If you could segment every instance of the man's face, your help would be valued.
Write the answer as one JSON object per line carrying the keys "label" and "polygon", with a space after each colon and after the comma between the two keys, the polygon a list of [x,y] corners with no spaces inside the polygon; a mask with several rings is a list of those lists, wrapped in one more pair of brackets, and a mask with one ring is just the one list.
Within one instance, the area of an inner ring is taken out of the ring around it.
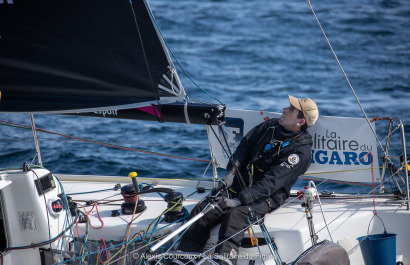
{"label": "man's face", "polygon": [[300,111],[291,105],[289,107],[283,108],[283,111],[281,116],[279,119],[279,124],[287,130],[292,131],[300,131],[300,127],[304,124],[305,120],[303,119],[297,118],[299,112]]}

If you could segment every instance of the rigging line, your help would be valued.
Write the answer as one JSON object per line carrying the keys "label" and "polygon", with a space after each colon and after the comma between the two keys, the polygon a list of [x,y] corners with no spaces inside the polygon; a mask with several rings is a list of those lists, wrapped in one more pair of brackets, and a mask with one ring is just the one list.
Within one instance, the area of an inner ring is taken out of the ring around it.
{"label": "rigging line", "polygon": [[204,172],[198,182],[196,188],[198,188],[204,177],[209,168],[213,161],[212,160],[210,161],[209,162]]}
{"label": "rigging line", "polygon": [[[303,249],[303,246],[309,242],[310,242],[310,239],[306,240],[299,249],[295,251],[293,255],[289,257],[289,259],[285,262],[289,262],[293,256],[297,255],[297,253]],[[334,221],[336,220],[346,212],[361,201],[361,200],[365,199],[365,198],[366,195],[359,200],[350,208],[349,208],[338,216],[327,225],[329,225]],[[280,208],[284,207],[289,204],[295,201],[298,197],[295,197],[289,201],[284,203]],[[267,214],[263,217],[261,218],[262,220],[267,217],[267,216],[272,215],[276,212],[277,209],[272,212]],[[325,228],[323,228],[316,232],[316,234],[323,230]],[[326,181],[322,181],[318,186],[321,186],[319,185],[323,183]],[[369,191],[369,193],[367,195],[371,193]]]}
{"label": "rigging line", "polygon": [[40,151],[39,142],[38,144],[38,139],[36,131],[36,127],[35,125],[34,118],[33,114],[30,114],[31,125],[33,133],[36,149],[38,161],[39,164],[42,165],[42,159]]}
{"label": "rigging line", "polygon": [[[38,187],[39,187],[43,196],[45,208],[47,209],[47,204],[46,195],[44,191],[42,183],[39,178],[39,177],[35,171],[33,170],[31,170],[35,176],[36,177],[37,183],[39,183]],[[50,218],[50,214],[47,210],[47,226],[49,227],[48,232],[49,236],[49,240],[51,240]],[[51,241],[50,243],[50,249],[52,248]]]}
{"label": "rigging line", "polygon": [[[209,253],[211,254],[214,249],[225,242],[239,234],[246,231],[248,229],[253,225],[255,225],[260,221],[261,221],[268,215],[273,213],[273,212],[271,213],[267,213],[264,217],[259,219],[255,221],[249,225],[245,227],[241,230],[237,232],[237,233],[226,239],[218,243],[207,250],[201,253],[202,254],[207,255],[207,253]],[[193,260],[192,258],[191,261]],[[184,263],[187,264],[189,263]],[[274,211],[276,211],[275,209]]]}
{"label": "rigging line", "polygon": [[[129,1],[135,24],[138,34],[141,45],[142,51],[147,69],[148,70],[148,74],[150,79],[151,87],[155,95],[158,105],[160,105],[159,100],[159,96],[156,90],[155,90],[151,74],[151,71],[148,62],[145,50],[144,45],[138,23],[132,2],[132,0]],[[147,7],[146,9],[148,9]]]}
{"label": "rigging line", "polygon": [[394,132],[400,129],[400,127],[403,123],[404,122],[400,120],[396,127],[395,128],[395,129],[390,132],[382,141],[383,142],[387,141],[388,138],[392,135],[393,135]]}
{"label": "rigging line", "polygon": [[[126,237],[125,241],[128,241],[129,239],[132,224],[135,219],[134,218],[138,204],[139,200],[139,196],[137,194],[137,201],[133,204],[135,204],[134,207],[133,213],[131,219],[131,220],[128,225],[127,230]],[[126,247],[124,251],[124,254],[123,265],[125,265],[127,258],[127,253],[128,247]],[[139,213],[137,217],[138,217],[144,212],[145,212],[146,208],[143,211],[143,212]],[[134,185],[136,183],[135,181]]]}
{"label": "rigging line", "polygon": [[[191,104],[192,103],[199,103],[209,105],[210,105],[217,107],[221,105],[207,101],[199,99],[191,98],[189,98]],[[224,104],[223,106],[225,106]]]}
{"label": "rigging line", "polygon": [[[115,262],[119,261],[125,257],[120,255],[117,259],[112,260],[114,259],[117,254],[114,255],[114,256],[109,259],[109,263],[107,264],[115,264]],[[143,249],[147,246],[149,245],[147,244],[139,248],[134,249],[136,250],[129,251],[127,255],[130,256],[130,254],[136,253],[137,252]],[[164,238],[166,236],[164,235],[162,236],[158,236],[160,237],[156,239],[151,241],[152,242],[156,242]],[[124,246],[127,247],[129,246]]]}
{"label": "rigging line", "polygon": [[[298,197],[295,197],[282,205],[273,211],[269,213],[265,214],[266,215],[262,217],[258,220],[262,221],[268,216],[275,214],[275,213],[278,209],[282,208],[295,201]],[[249,225],[230,237],[218,243],[214,246],[208,250],[203,252],[202,254],[205,254],[211,251],[221,244],[233,237],[244,231],[250,227]],[[329,225],[350,209],[353,207],[351,207],[349,208],[338,216],[327,225]],[[361,200],[365,199],[364,195],[362,198],[353,205],[354,206],[360,202]],[[301,249],[300,247],[295,253],[295,256]],[[325,228],[323,228],[316,232],[318,233],[322,230]],[[303,244],[304,245],[311,240],[310,239]],[[258,222],[255,222],[251,224],[255,224]],[[367,194],[367,195],[371,193],[371,191]],[[318,187],[320,185],[319,183]],[[323,180],[322,183],[324,182]]]}
{"label": "rigging line", "polygon": [[[366,186],[364,187],[372,186],[372,184],[364,183],[349,182],[345,181],[332,180],[326,179],[311,178],[307,177],[303,177],[299,176],[300,179],[302,179],[314,181],[319,181],[329,183],[333,183],[349,185],[360,186]],[[387,191],[389,193],[391,193],[391,191],[385,187],[382,188]]]}
{"label": "rigging line", "polygon": [[[164,42],[172,56],[175,60],[177,64],[181,69],[184,73],[195,86],[200,89],[206,94],[220,103],[220,104],[225,105],[224,103],[198,85],[183,67],[180,63],[171,49],[168,43],[164,37],[154,16],[151,9],[148,9],[149,13],[150,13],[151,17],[155,24],[157,29],[161,36]],[[143,1],[146,2],[146,0]]]}
{"label": "rigging line", "polygon": [[[330,222],[327,224],[329,225],[331,224],[347,212],[354,207],[363,200],[367,198],[366,196],[370,195],[372,191],[372,190],[363,196],[352,205],[345,210],[345,211],[340,214]],[[286,202],[283,205],[277,209],[281,208],[282,208],[289,204],[293,202],[298,198],[296,197]],[[311,241],[310,240],[309,238],[303,245],[302,247],[295,251],[295,253],[293,256],[294,256],[302,249],[304,245]],[[260,219],[262,220],[266,218],[267,216],[275,214],[276,210],[275,210],[272,212],[267,214],[263,217]],[[322,227],[324,228],[318,230],[316,233],[322,232],[321,231],[326,228]],[[326,181],[322,181],[321,183],[316,186],[319,186],[325,182]],[[392,176],[390,176],[385,182],[389,180]],[[292,258],[292,255],[288,260],[288,261]],[[379,187],[381,184],[379,186],[375,187],[375,189]],[[336,229],[332,232],[334,232],[338,229]]]}
{"label": "rigging line", "polygon": [[[206,126],[207,134],[208,138],[208,142],[211,156],[211,161],[213,169],[212,179],[213,181],[213,187],[216,188],[218,176],[217,167],[217,162],[215,158],[215,156],[210,138],[209,126]],[[199,182],[198,185],[199,187]]]}
{"label": "rigging line", "polygon": [[[110,144],[121,145],[139,145],[158,146],[207,146],[209,145],[205,143],[203,144],[198,143],[198,144],[193,143],[177,144],[157,143],[136,142],[129,142],[127,143],[112,143]],[[11,142],[16,141],[28,140],[32,140],[32,137],[22,137],[24,138],[4,139],[0,139],[0,142],[4,142],[11,141]],[[48,138],[38,137],[39,140],[46,140],[65,141],[76,141],[76,139],[66,139]]]}
{"label": "rigging line", "polygon": [[[56,135],[73,139],[85,142],[97,144],[104,146],[121,149],[131,151],[139,152],[149,154],[162,156],[181,159],[194,161],[203,162],[209,163],[209,160],[205,160],[193,158],[189,158],[178,156],[160,153],[133,148],[125,147],[113,144],[102,142],[81,138],[71,136],[58,133],[36,128],[37,131],[39,131]],[[18,127],[27,129],[31,128],[28,126],[22,125],[9,122],[3,121],[0,120],[0,123],[6,123],[2,125],[6,125],[10,124],[15,126],[13,127]]]}
{"label": "rigging line", "polygon": [[[327,224],[329,225],[331,224],[347,212],[354,207],[363,200],[367,198],[364,196],[357,201],[357,202],[350,207],[349,207],[335,218]],[[366,194],[366,195],[370,195],[375,189],[379,188],[380,184]],[[324,229],[324,227],[317,231],[317,233],[318,233]],[[332,232],[334,232],[339,228],[337,228]],[[391,176],[387,179],[389,179],[393,176]]]}
{"label": "rigging line", "polygon": [[[259,219],[259,220],[263,221],[267,216],[272,215],[279,209],[284,207],[289,204],[293,202],[298,198],[296,197],[290,200],[291,201],[286,202],[278,208],[272,212],[267,214]],[[227,239],[219,243],[207,251],[203,252],[205,254],[210,251],[217,247],[217,246],[230,239],[230,238]],[[338,216],[327,225],[329,225],[337,219],[342,215],[348,211],[348,210],[353,207],[348,208],[348,209]],[[245,230],[248,229],[249,225],[248,227],[246,227],[240,231],[230,237],[233,237]],[[365,199],[364,195],[362,198],[353,205],[354,206],[360,202],[361,200]],[[324,229],[325,228],[323,228],[316,232],[318,233]],[[308,241],[303,244],[303,245],[310,241],[310,238]],[[295,252],[296,254],[297,252],[302,249],[300,249]],[[254,224],[258,223],[256,222],[252,223]],[[369,194],[372,192],[370,191],[368,194]],[[320,182],[323,183],[324,183],[324,181]],[[319,183],[318,187],[320,185]]]}
{"label": "rigging line", "polygon": [[[208,127],[210,127],[216,138],[220,144],[223,150],[226,154],[229,160],[231,160],[232,164],[235,165],[235,164],[232,158],[228,153],[223,145],[223,144],[217,135],[215,131],[211,125]],[[240,186],[241,184],[243,189],[244,187],[245,189],[246,185],[243,178],[242,177],[239,171],[239,169],[237,169],[236,172],[238,175],[240,182]],[[228,143],[227,144],[228,146]]]}
{"label": "rigging line", "polygon": [[308,1],[309,6],[321,30],[333,54],[345,78],[348,84],[348,85],[352,92],[355,98],[365,117],[379,145],[383,152],[384,154],[385,152],[381,143],[374,129],[371,124],[371,122],[368,117],[359,100],[347,76],[338,58],[329,41],[326,34],[323,29],[314,11],[310,1]]}
{"label": "rigging line", "polygon": [[326,220],[322,206],[322,204],[320,198],[319,193],[315,184],[313,181],[310,181],[309,184],[312,183],[312,184],[314,187],[316,191],[318,200],[322,215],[323,219],[329,235],[332,242],[334,242]]}
{"label": "rigging line", "polygon": [[[251,232],[250,237],[251,239],[254,235],[255,238],[255,242],[259,253],[262,257],[262,252],[261,253],[260,247],[258,241],[258,237],[257,239],[256,234],[253,229],[253,226],[249,218],[249,214],[248,217],[248,222],[250,227],[248,228],[252,231],[249,232]],[[262,258],[262,261],[263,265],[265,265],[264,259]],[[265,240],[267,240],[266,237]]]}
{"label": "rigging line", "polygon": [[[84,255],[74,258],[70,260],[64,261],[58,263],[52,264],[54,265],[61,264],[72,261],[76,260],[80,258],[84,258],[88,256],[91,258],[92,255],[101,253],[103,251],[109,250],[117,247],[122,246],[120,250],[116,251],[118,252],[108,260],[109,264],[113,264],[109,261],[114,258],[119,254],[117,253],[121,252],[123,248],[124,250],[124,245],[127,245],[124,243],[120,243],[122,244],[114,245],[111,247],[106,247],[105,249],[101,249],[95,252],[90,252],[92,251],[88,248],[87,244],[85,244],[89,251],[89,252]],[[114,261],[118,261],[124,257],[122,256],[120,256],[120,258]],[[143,247],[134,251],[137,251],[145,247],[145,246]]]}
{"label": "rigging line", "polygon": [[[56,263],[52,264],[54,265],[63,264],[67,264],[71,261],[72,261],[85,257],[89,256],[100,253],[102,251],[108,250],[112,249],[116,247],[122,246],[122,248],[118,251],[120,252],[124,247],[124,245],[127,245],[133,243],[133,240],[128,241],[130,242],[124,242],[117,245],[114,245],[103,250],[100,250],[93,252],[90,251],[88,254],[70,259],[71,260],[66,260]],[[113,259],[117,254],[110,258]],[[145,247],[144,245],[142,248],[138,249],[139,250]],[[89,247],[86,244],[87,248]],[[122,259],[122,258],[123,257],[119,258]],[[159,240],[158,238],[157,240]]]}
{"label": "rigging line", "polygon": [[[232,157],[233,155],[230,149],[229,144],[227,140],[225,132],[223,129],[223,125],[220,123],[218,123],[218,126],[220,130],[221,131],[226,145],[229,152],[229,154],[227,154],[229,158],[229,159],[234,167],[235,172],[236,170],[235,174],[237,174],[240,181],[240,184],[243,184],[242,189],[244,189],[247,187],[240,171],[236,166],[235,162]],[[253,207],[255,201],[254,196],[252,193],[250,193],[252,198],[252,202],[251,203]],[[252,182],[252,180],[249,180],[250,185]],[[252,174],[252,178],[253,180],[253,172]],[[248,173],[248,178],[250,178],[249,175]]]}
{"label": "rigging line", "polygon": [[[70,216],[69,210],[70,208],[66,193],[65,192],[64,188],[59,179],[57,176],[54,176],[56,179],[59,185],[62,196],[63,204],[68,210],[66,210],[65,222],[63,223],[67,222],[67,225],[69,225],[69,221],[71,214]],[[70,234],[71,233],[75,247],[77,250],[78,254],[80,254],[80,251],[77,245],[74,235],[73,230],[73,226],[71,226],[69,230],[70,233],[66,236],[64,234],[61,240],[61,260],[62,258],[62,252],[64,244],[64,238],[66,237],[68,238]],[[76,212],[76,218],[77,216],[78,212],[77,214]]]}

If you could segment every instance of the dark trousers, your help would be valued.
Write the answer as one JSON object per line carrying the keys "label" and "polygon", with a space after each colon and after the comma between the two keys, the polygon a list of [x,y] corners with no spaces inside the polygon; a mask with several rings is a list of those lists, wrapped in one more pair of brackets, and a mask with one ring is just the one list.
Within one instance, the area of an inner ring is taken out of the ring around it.
{"label": "dark trousers", "polygon": [[[250,209],[257,213],[260,217],[272,210],[265,201],[261,202],[257,203],[253,206],[240,206],[233,208],[228,208],[226,214],[220,214],[218,211],[214,209],[205,214],[202,218],[190,226],[183,236],[179,245],[179,249],[186,252],[202,252],[210,236],[210,230],[217,225],[221,224],[219,232],[219,242],[227,240],[238,247],[239,247],[244,236],[245,228],[249,226],[249,221],[248,217]],[[202,202],[195,206],[190,214],[190,218],[201,212],[208,203],[209,202]]]}

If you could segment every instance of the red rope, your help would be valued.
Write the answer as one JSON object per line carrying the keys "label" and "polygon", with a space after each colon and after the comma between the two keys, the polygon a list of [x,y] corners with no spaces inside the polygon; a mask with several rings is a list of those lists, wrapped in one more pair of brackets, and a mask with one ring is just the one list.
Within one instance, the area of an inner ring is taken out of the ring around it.
{"label": "red rope", "polygon": [[131,195],[123,193],[120,194],[123,196],[125,202],[128,203],[137,202],[138,200],[138,196],[135,194],[131,194]]}
{"label": "red rope", "polygon": [[[372,180],[373,196],[373,201],[374,211],[374,215],[377,215],[377,213],[375,205],[375,194],[374,179],[374,169],[373,165],[374,159],[372,159],[371,168],[372,176]],[[371,152],[369,152],[371,156],[373,156]]]}
{"label": "red rope", "polygon": [[[98,209],[97,203],[94,203],[93,206],[90,211],[87,212],[87,211],[83,205],[79,204],[84,210],[87,218],[89,221],[89,225],[94,229],[99,229],[103,228],[104,224],[104,223],[101,217],[100,216]],[[100,227],[94,227],[91,223],[91,221],[89,217],[90,214],[94,208],[95,206],[97,213],[99,221],[100,219],[101,225]],[[79,224],[78,220],[76,225],[77,231],[77,235],[80,237],[78,230],[78,222]]]}
{"label": "red rope", "polygon": [[106,259],[106,263],[108,260],[108,253],[106,245],[104,238],[100,239],[102,240],[101,250],[98,255],[98,260],[99,258],[100,263],[104,264],[104,263],[101,259],[102,250],[103,252],[105,249]]}

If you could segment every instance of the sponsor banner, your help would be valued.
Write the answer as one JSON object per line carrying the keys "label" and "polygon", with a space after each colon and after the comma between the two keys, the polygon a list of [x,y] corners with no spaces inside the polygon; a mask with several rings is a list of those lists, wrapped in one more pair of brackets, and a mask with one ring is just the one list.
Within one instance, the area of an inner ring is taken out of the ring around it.
{"label": "sponsor banner", "polygon": [[[308,130],[312,136],[313,141],[311,165],[305,176],[336,181],[351,182],[372,183],[372,173],[375,182],[380,183],[380,177],[376,140],[367,122],[364,118],[354,118],[338,117],[320,116],[314,126]],[[281,113],[226,109],[226,123],[223,128],[229,148],[233,154],[238,144],[245,134],[255,126],[268,119],[280,117]],[[211,132],[209,139],[214,155],[219,167],[225,168],[228,162],[228,156],[221,146],[215,135]],[[217,126],[213,126],[214,129],[224,146],[225,150],[228,149],[222,133]]]}

